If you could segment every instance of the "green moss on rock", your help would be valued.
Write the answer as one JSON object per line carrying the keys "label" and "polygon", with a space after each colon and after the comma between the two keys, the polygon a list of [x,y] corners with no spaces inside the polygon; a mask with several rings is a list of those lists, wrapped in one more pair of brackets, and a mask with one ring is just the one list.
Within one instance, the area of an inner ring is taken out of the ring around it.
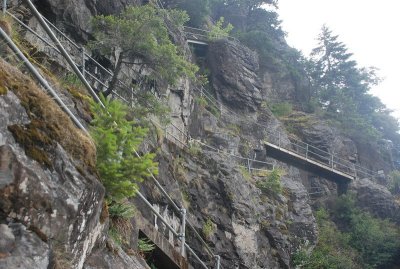
{"label": "green moss on rock", "polygon": [[8,91],[7,88],[1,85],[0,86],[0,95],[4,95],[7,94]]}
{"label": "green moss on rock", "polygon": [[3,86],[14,93],[20,100],[21,104],[26,110],[27,114],[31,121],[29,124],[8,126],[9,131],[13,134],[17,142],[23,146],[27,155],[42,164],[51,167],[52,158],[58,143],[68,152],[71,157],[80,162],[91,171],[95,171],[96,155],[95,145],[91,139],[75,126],[70,119],[48,95],[43,90],[39,89],[31,79],[4,61],[0,59],[0,80]]}

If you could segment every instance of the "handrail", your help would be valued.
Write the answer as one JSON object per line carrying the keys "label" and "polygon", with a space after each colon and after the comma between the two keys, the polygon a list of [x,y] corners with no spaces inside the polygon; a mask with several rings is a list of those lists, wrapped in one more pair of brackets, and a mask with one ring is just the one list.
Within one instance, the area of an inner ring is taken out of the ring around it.
{"label": "handrail", "polygon": [[[54,49],[58,54],[60,51],[50,43],[50,42],[43,38],[36,32],[15,17],[13,14],[9,13],[12,17],[26,29],[30,32],[36,36],[47,45]],[[176,204],[163,188],[155,177],[152,174],[151,177],[156,185],[160,190],[166,197],[169,202],[177,212],[180,212],[180,208]],[[205,246],[207,250],[211,255],[215,256],[209,247],[201,237],[192,224],[188,221],[188,226],[193,230],[198,238]],[[84,72],[89,75],[93,79],[97,82],[104,86],[108,86],[103,82],[101,81],[95,76],[88,71]],[[119,98],[123,100],[126,104],[128,101],[114,91],[113,93]],[[173,135],[169,133],[175,140],[181,143],[185,146],[188,146],[182,142],[177,138]],[[101,68],[106,71],[112,76],[112,73],[96,62],[99,66]],[[51,26],[59,31],[57,32],[63,35],[63,37],[67,37],[53,25]],[[179,130],[181,133],[185,133],[182,131],[174,125],[173,125],[175,129]],[[75,46],[76,48],[80,48],[76,45]],[[69,37],[65,39],[70,40]],[[124,86],[126,85],[121,82]]]}
{"label": "handrail", "polygon": [[[337,157],[331,153],[328,152],[320,149],[310,144],[304,142],[300,140],[295,139],[295,141],[294,145],[296,146],[300,146],[299,144],[301,143],[305,145],[307,150],[305,156],[309,155],[308,154],[309,148],[311,148],[319,151],[324,154],[327,154],[330,158],[332,160],[336,157],[338,161],[337,164],[341,165],[344,163],[349,164],[344,167],[350,168],[349,167],[348,165],[349,165],[353,166],[356,173],[358,172],[361,173],[365,174],[371,177],[377,176],[375,175],[377,174],[373,171],[365,168],[361,168],[358,166],[348,161],[341,158]],[[202,34],[195,33],[192,31],[195,31],[205,33],[210,33],[210,31],[193,27],[188,26],[184,26],[184,33],[186,33],[203,37],[209,37]],[[157,3],[158,7],[164,9],[161,2],[160,4],[158,0],[157,1]],[[261,126],[265,129],[268,127],[263,125],[256,122],[255,123],[260,126]],[[338,171],[340,171],[344,173],[349,174],[349,172],[347,171],[338,169]],[[268,130],[265,131],[269,134],[274,135],[272,133],[268,132]],[[217,99],[216,101],[212,103],[219,103]],[[228,108],[228,111],[232,112],[233,111]],[[210,99],[210,96],[207,96],[207,99]],[[235,115],[239,115],[237,113],[233,112]],[[332,162],[332,166],[334,164],[333,160]],[[203,92],[203,87],[202,90]]]}
{"label": "handrail", "polygon": [[[194,252],[187,243],[184,243],[185,247],[189,250],[198,261],[199,263],[203,265],[203,267],[207,269],[208,268],[200,258]],[[179,234],[170,227],[168,223],[159,215],[160,219],[164,220],[163,221],[166,225],[173,233],[175,235],[179,237]],[[164,195],[166,194],[169,198],[171,203],[176,207],[174,208],[180,210],[177,206],[172,200],[169,195],[165,192]],[[144,198],[145,197],[139,193],[141,192],[138,192],[139,197],[145,202],[147,201],[146,205],[147,204],[149,205],[148,201]],[[157,214],[154,208],[155,207],[150,206],[151,210]],[[80,127],[78,124],[79,128],[80,128],[86,131],[86,129],[81,125]],[[151,174],[152,178],[156,181],[158,182],[152,173]],[[49,43],[42,39],[40,40],[44,41],[46,44],[50,44]],[[180,239],[183,243],[183,238],[179,238],[179,241]],[[38,34],[33,31],[34,34],[39,36]],[[70,111],[67,107],[66,110],[70,112]],[[140,157],[137,152],[135,152],[139,157],[140,159]],[[68,54],[67,55],[70,59],[70,56]],[[213,255],[212,253],[213,257],[215,257],[214,253]],[[54,46],[52,46],[50,47],[54,48]],[[68,113],[70,117],[72,116]],[[159,186],[162,188],[162,187],[160,184]],[[58,44],[61,46],[59,42]],[[63,49],[62,47],[61,51]]]}
{"label": "handrail", "polygon": [[104,106],[99,98],[82,74],[75,63],[65,49],[51,30],[47,24],[43,19],[43,18],[36,8],[30,0],[24,0],[24,1],[28,6],[31,11],[38,21],[39,23],[53,41],[54,42],[56,47],[60,50],[60,52],[64,58],[68,63],[75,73],[79,78],[88,91],[92,98],[103,107],[105,107]]}
{"label": "handrail", "polygon": [[[46,89],[57,102],[60,107],[64,110],[71,119],[77,126],[77,127],[90,136],[88,131],[77,119],[73,114],[69,108],[65,106],[65,105],[61,100],[57,93],[53,90],[49,84],[40,74],[37,70],[24,55],[15,44],[8,36],[0,26],[0,36],[7,42],[10,47],[14,52],[24,63],[28,68],[28,69],[39,81]],[[179,235],[175,230],[154,207],[150,203],[143,195],[140,191],[136,191],[138,196],[153,212],[166,226],[181,242],[182,240]],[[193,251],[185,242],[185,245],[188,249],[203,266],[204,268],[209,269],[200,258]]]}
{"label": "handrail", "polygon": [[[292,138],[288,138],[291,140],[288,145],[292,145],[302,147],[301,144],[308,146],[308,151],[302,155],[306,156],[307,153],[317,155],[321,157],[333,159],[336,158],[337,162],[336,163],[347,168],[354,170],[359,173],[373,178],[376,176],[376,172],[351,162],[343,159],[326,151],[320,149],[310,144],[304,142],[300,140]],[[239,118],[243,118],[243,116],[237,113],[224,105],[210,94],[202,86],[200,89],[196,88],[194,89],[199,92],[205,96],[214,103],[218,103],[221,108],[224,108],[218,110],[223,114],[225,109],[230,115],[233,115]],[[269,131],[266,126],[255,121],[251,121],[256,125],[262,127],[267,134],[268,134],[270,138],[278,138],[279,140],[280,133],[274,134]],[[313,149],[327,155],[328,157],[323,156],[309,150]],[[297,152],[286,146],[277,145],[284,148],[290,151]],[[354,175],[349,173],[349,172],[342,169],[338,169],[338,171],[351,175]],[[309,158],[315,161],[319,161],[314,158]],[[246,119],[247,121],[250,119]]]}
{"label": "handrail", "polygon": [[85,128],[81,123],[69,109],[65,104],[59,97],[54,90],[49,84],[41,75],[25,56],[8,36],[0,26],[0,34],[2,38],[3,39],[7,42],[10,47],[14,52],[24,63],[26,65],[28,69],[35,77],[40,83],[50,94],[55,100],[59,106],[63,109],[75,124],[75,125],[81,129],[87,134],[89,134],[87,130]]}
{"label": "handrail", "polygon": [[[227,112],[232,113],[241,117],[241,116],[229,108],[226,107],[222,104],[205,90],[202,88],[202,94],[218,109],[223,112],[221,108],[226,109]],[[304,142],[296,139],[294,139],[298,144],[290,142],[289,144],[305,149],[309,148],[331,155],[329,152],[322,150]],[[192,224],[188,221],[188,226],[194,231],[197,238],[205,245],[207,250],[210,254],[215,256],[210,249],[207,244],[198,233]],[[112,77],[112,72],[105,68],[95,60],[91,56],[85,52],[86,57],[94,62],[96,65],[98,67],[107,73]],[[231,154],[229,156],[249,161],[271,165],[274,165],[271,163],[254,160]],[[58,29],[53,25],[51,24],[52,28],[57,29],[57,32],[63,35],[75,48],[79,49],[79,47],[70,39]],[[186,134],[188,133],[181,130],[173,124],[170,125],[184,135],[187,139],[191,137]],[[108,86],[99,80],[96,76],[92,75],[89,71],[85,71],[85,73],[88,73],[91,77],[104,86]],[[167,198],[176,210],[180,210],[178,206],[174,203],[171,197]],[[156,183],[157,186],[160,190],[164,188],[158,183],[157,179],[153,175],[153,179]],[[325,159],[329,161],[329,159],[314,152],[309,151],[309,154],[313,154]],[[357,165],[353,167],[359,167],[360,172],[365,174],[364,170],[371,171],[367,169]],[[56,48],[38,36],[37,32],[33,34],[37,35],[43,42],[45,42],[53,48],[57,50]],[[186,144],[182,142],[172,134],[168,133],[171,136],[176,140],[184,145]],[[352,169],[349,167],[344,165],[339,162],[332,162],[332,164],[336,164],[341,165],[347,168]],[[119,80],[123,87],[130,88],[126,84]],[[255,123],[259,126],[266,127],[256,122]],[[263,170],[261,169],[251,168],[254,170]],[[116,96],[119,98],[124,98],[121,96]],[[128,102],[125,98],[124,102]],[[306,145],[306,147],[300,146],[302,145]],[[220,150],[213,148],[217,151]],[[336,157],[333,154],[332,157]]]}

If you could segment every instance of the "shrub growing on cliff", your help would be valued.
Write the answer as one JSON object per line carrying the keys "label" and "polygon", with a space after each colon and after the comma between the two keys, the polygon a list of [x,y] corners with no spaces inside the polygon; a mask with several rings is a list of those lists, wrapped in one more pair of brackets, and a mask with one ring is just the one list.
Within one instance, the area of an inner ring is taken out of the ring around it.
{"label": "shrub growing on cliff", "polygon": [[358,251],[365,267],[374,268],[383,268],[393,260],[400,249],[400,231],[395,226],[395,225],[386,220],[382,220],[374,217],[367,212],[365,212],[355,206],[354,196],[346,195],[338,198],[337,205],[333,213],[336,222],[347,229],[350,238],[349,245]]}
{"label": "shrub growing on cliff", "polygon": [[356,263],[356,258],[358,255],[357,251],[356,251],[349,246],[349,237],[339,231],[333,222],[329,220],[329,214],[322,208],[316,211],[316,215],[319,231],[319,239],[316,247],[310,255],[304,250],[298,251],[293,257],[293,262],[296,268],[313,269],[359,269],[362,267]]}
{"label": "shrub growing on cliff", "polygon": [[222,39],[228,37],[233,28],[233,26],[229,23],[224,26],[224,17],[220,17],[219,19],[214,26],[212,26],[211,30],[208,34],[208,38],[209,40],[213,40]]}
{"label": "shrub growing on cliff", "polygon": [[[180,54],[176,46],[171,42],[166,25],[163,18],[164,16],[168,18],[170,24],[174,27],[180,27],[189,19],[185,12],[174,10],[158,10],[154,7],[149,5],[134,7],[129,7],[119,15],[97,16],[92,19],[95,41],[91,41],[91,47],[106,55],[116,54],[116,63],[113,77],[106,92],[106,96],[113,91],[118,80],[118,76],[124,64],[125,65],[138,65],[140,70],[144,66],[154,70],[154,76],[174,85],[178,78],[185,75],[194,78],[198,68],[194,65],[185,60],[184,56]],[[139,58],[141,60],[133,60]]]}
{"label": "shrub growing on cliff", "polygon": [[330,214],[324,209],[317,210],[316,215],[319,231],[319,239],[316,247],[310,255],[301,250],[293,256],[293,263],[300,268],[314,269],[327,268],[387,268],[390,263],[396,259],[396,255],[400,249],[399,229],[393,224],[386,220],[378,219],[356,207],[353,195],[345,195],[337,199],[334,209]]}
{"label": "shrub growing on cliff", "polygon": [[272,171],[268,173],[264,180],[261,180],[257,181],[256,186],[260,189],[264,191],[271,191],[275,193],[281,193],[282,191],[281,178],[283,174],[283,171],[279,169],[273,169]]}
{"label": "shrub growing on cliff", "polygon": [[279,117],[283,117],[287,116],[291,114],[293,109],[292,104],[291,104],[287,102],[283,102],[281,103],[275,103],[271,105],[271,111],[275,116]]}
{"label": "shrub growing on cliff", "polygon": [[143,181],[146,177],[150,176],[150,171],[155,174],[157,173],[157,164],[153,162],[154,154],[144,154],[141,158],[137,157],[135,151],[142,142],[147,133],[147,129],[137,126],[134,121],[127,120],[128,107],[117,100],[110,101],[101,96],[101,99],[106,107],[106,110],[96,103],[92,103],[92,110],[94,114],[94,119],[92,123],[91,133],[97,148],[97,167],[102,181],[106,189],[106,194],[109,200],[119,201],[134,196],[137,190],[137,183]]}

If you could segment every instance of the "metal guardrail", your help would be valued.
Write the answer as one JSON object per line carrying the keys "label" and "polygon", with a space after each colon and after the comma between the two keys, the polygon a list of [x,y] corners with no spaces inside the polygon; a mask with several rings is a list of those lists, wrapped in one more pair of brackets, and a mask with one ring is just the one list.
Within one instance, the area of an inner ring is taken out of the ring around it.
{"label": "metal guardrail", "polygon": [[[190,247],[185,241],[184,232],[184,225],[185,227],[187,222],[188,226],[195,231],[195,235],[199,237],[200,241],[206,245],[207,251],[211,252],[212,257],[216,259],[218,264],[220,260],[219,255],[214,255],[211,250],[205,242],[198,233],[192,224],[186,221],[186,218],[182,218],[183,227],[180,233],[176,232],[161,215],[158,215],[163,222],[170,231],[181,241],[182,247],[181,252],[186,248],[200,264],[204,268],[208,268],[202,260],[198,256]],[[48,45],[57,52],[60,53],[60,49],[52,45],[49,41],[44,39],[34,31],[27,26],[25,24],[24,27],[32,33],[36,35],[37,37]],[[177,206],[159,183],[152,173],[151,176],[158,184],[158,187],[163,190],[167,197],[169,201],[173,203],[175,209],[176,209],[180,212],[184,212],[187,210],[181,209]],[[157,216],[157,211],[147,200],[139,191],[138,195],[145,203],[146,205],[150,206],[150,208]],[[77,124],[79,128],[80,128],[87,132],[85,128],[81,125]],[[76,44],[74,44],[68,37],[67,40],[77,48]],[[17,20],[18,23],[23,24],[23,21]],[[103,70],[107,70],[96,62]],[[79,72],[75,69],[74,70],[75,73],[80,73]],[[216,268],[221,268],[219,263]],[[11,14],[14,19],[18,19]],[[140,156],[136,151],[137,156],[141,157]],[[25,0],[26,2],[30,2],[29,0]],[[85,70],[86,71],[82,73],[89,73]],[[59,33],[63,33],[62,32],[58,30]],[[108,71],[109,74],[113,74],[112,73]],[[69,56],[68,52],[66,56]],[[82,80],[82,77],[79,78]],[[55,27],[54,25],[51,27]]]}
{"label": "metal guardrail", "polygon": [[[250,119],[255,125],[261,127],[268,136],[269,142],[289,151],[300,155],[307,159],[315,161],[321,164],[330,166],[331,168],[351,176],[355,175],[359,177],[363,176],[373,178],[379,175],[373,171],[361,166],[339,157],[333,154],[297,139],[289,136],[289,141],[283,141],[284,136],[280,133],[274,134],[267,129],[268,127]],[[224,113],[248,121],[249,119],[244,119],[244,117],[226,106],[212,96],[208,91],[203,88],[194,88],[210,102],[212,106],[218,109],[221,114]]]}
{"label": "metal guardrail", "polygon": [[[106,69],[89,55],[81,48],[77,45],[56,27],[52,24],[49,24],[57,33],[74,47],[80,53],[76,53],[85,56],[79,58],[83,60],[81,65],[83,72],[82,73],[87,75],[94,81],[100,84],[104,87],[107,87],[108,81],[103,81],[98,77],[103,77],[91,73],[86,67],[89,66],[84,62],[89,60],[94,63],[95,67],[101,70],[110,77],[112,76],[112,72]],[[288,150],[294,150],[291,148],[297,148],[297,151],[301,151],[301,149],[306,149],[305,156],[311,157],[315,154],[316,159],[321,159],[329,162],[329,159],[333,165],[341,165],[349,170],[351,167],[342,164],[338,161],[335,160],[333,155],[331,159],[323,155],[328,153],[301,141],[298,143],[288,143],[292,147]],[[241,116],[223,105],[211,95],[206,92],[203,88],[200,93],[215,107],[219,109],[221,113],[225,111],[229,112],[241,117]],[[247,162],[247,166],[241,165],[249,170],[260,170],[264,171],[264,169],[260,169],[254,168],[249,165],[249,162],[272,166],[274,168],[273,164],[242,157],[230,154],[231,157]],[[188,227],[194,231],[196,236],[202,243],[210,254],[218,260],[220,260],[218,255],[214,255],[208,246],[191,223],[187,222]],[[57,51],[57,48],[43,38],[25,25],[24,27],[44,42],[55,50]],[[186,144],[172,134],[167,134],[170,136],[177,142],[187,146]],[[165,193],[169,198],[170,203],[172,202],[176,210],[181,211],[176,205],[166,192]],[[187,133],[172,125],[174,129],[180,132],[190,139],[187,135]],[[130,102],[116,92],[113,93],[126,102]],[[119,80],[119,84],[121,88],[129,88]],[[358,166],[359,170],[358,172],[364,171],[362,167]],[[14,16],[10,12],[6,12],[10,15],[14,17],[14,19],[19,20]],[[184,242],[190,252],[193,252],[188,245]],[[202,145],[209,148],[211,147],[203,143]],[[158,185],[159,189],[163,189],[161,185]],[[154,181],[158,182],[156,178],[153,176]],[[213,150],[219,152],[218,149],[213,148]],[[367,175],[371,175],[367,172],[363,172]],[[315,149],[315,152],[308,149]],[[20,20],[19,24],[24,24]],[[201,264],[203,262],[199,259]],[[320,152],[320,154],[316,153]],[[197,257],[199,256],[193,255]]]}
{"label": "metal guardrail", "polygon": [[236,38],[229,35],[218,34],[214,33],[211,31],[192,27],[186,26],[183,27],[183,32],[186,38],[189,39],[193,38],[195,40],[207,43],[214,40],[225,39],[227,39],[231,41],[238,41]]}

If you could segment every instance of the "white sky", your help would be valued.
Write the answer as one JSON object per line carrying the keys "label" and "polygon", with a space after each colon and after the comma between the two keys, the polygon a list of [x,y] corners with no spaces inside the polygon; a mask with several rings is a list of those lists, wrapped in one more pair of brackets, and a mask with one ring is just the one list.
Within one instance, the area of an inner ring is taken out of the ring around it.
{"label": "white sky", "polygon": [[400,88],[399,84],[400,76],[400,34],[400,0],[394,0],[297,0],[278,0],[279,8],[278,12],[282,21],[283,30],[288,33],[287,42],[292,46],[302,51],[307,57],[312,48],[316,46],[316,38],[324,22],[347,47],[349,52],[354,54],[353,59],[357,61],[360,67],[374,66],[380,69],[378,75],[385,80],[370,92],[379,97],[387,106],[396,111],[392,114],[400,119]]}

